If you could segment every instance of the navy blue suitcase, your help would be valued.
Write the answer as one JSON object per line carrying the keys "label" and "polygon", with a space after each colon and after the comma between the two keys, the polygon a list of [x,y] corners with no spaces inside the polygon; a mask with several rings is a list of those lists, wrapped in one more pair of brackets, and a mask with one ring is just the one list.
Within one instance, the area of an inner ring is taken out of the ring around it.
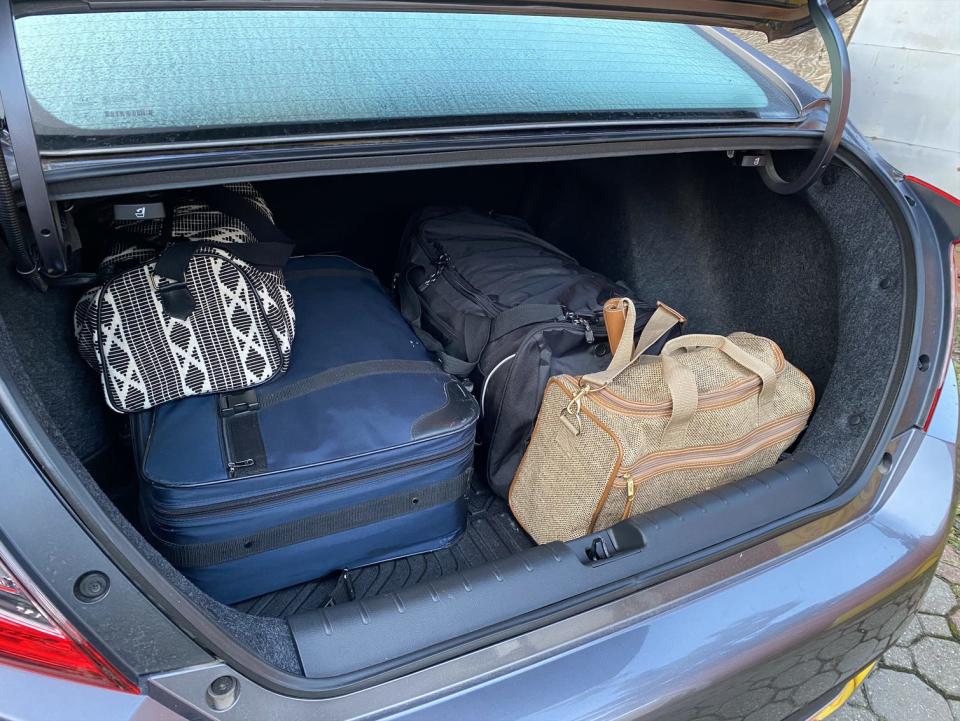
{"label": "navy blue suitcase", "polygon": [[400,315],[372,273],[337,255],[291,258],[284,274],[297,307],[297,330],[288,372],[246,393],[193,397],[169,403],[132,417],[132,435],[141,482],[141,518],[147,534],[166,557],[201,588],[220,601],[230,603],[345,569],[444,547],[465,528],[465,495],[472,470],[477,403],[460,382],[443,372]]}

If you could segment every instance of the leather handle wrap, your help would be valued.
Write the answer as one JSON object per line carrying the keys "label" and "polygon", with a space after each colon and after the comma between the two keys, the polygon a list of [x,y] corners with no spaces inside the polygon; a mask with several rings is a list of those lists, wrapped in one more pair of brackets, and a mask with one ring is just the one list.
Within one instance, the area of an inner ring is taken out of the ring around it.
{"label": "leather handle wrap", "polygon": [[633,339],[635,334],[636,310],[633,302],[626,298],[618,299],[625,308],[625,317],[621,340],[614,350],[613,357],[607,369],[603,371],[582,376],[580,382],[582,386],[601,388],[606,386],[641,357],[643,353],[655,344],[679,323],[685,322],[684,317],[664,304],[658,303],[656,309],[642,330],[634,346]]}
{"label": "leather handle wrap", "polygon": [[627,318],[627,310],[629,303],[620,298],[614,298],[609,300],[604,304],[603,311],[603,316],[609,344],[612,352],[615,352],[618,347],[623,334]]}

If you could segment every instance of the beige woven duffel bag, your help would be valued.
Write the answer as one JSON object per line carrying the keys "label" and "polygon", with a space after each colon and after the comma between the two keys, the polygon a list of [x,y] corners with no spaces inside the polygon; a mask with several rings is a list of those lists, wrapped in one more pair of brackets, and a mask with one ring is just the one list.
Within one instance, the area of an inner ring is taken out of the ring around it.
{"label": "beige woven duffel bag", "polygon": [[615,301],[626,305],[626,329],[607,370],[578,378],[564,374],[550,379],[530,442],[509,491],[509,504],[517,520],[538,543],[570,540],[610,526],[630,516],[666,505],[772,466],[805,427],[814,403],[814,389],[808,378],[786,360],[776,342],[741,331],[727,336],[691,334],[668,341],[659,356],[643,356],[644,338],[632,344],[635,313],[628,299]]}

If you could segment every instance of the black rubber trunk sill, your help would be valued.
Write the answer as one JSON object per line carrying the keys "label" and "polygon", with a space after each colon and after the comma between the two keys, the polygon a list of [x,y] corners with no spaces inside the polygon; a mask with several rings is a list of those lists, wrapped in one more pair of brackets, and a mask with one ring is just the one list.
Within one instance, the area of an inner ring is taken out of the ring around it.
{"label": "black rubber trunk sill", "polygon": [[[634,574],[648,571],[667,562],[766,525],[822,501],[836,491],[836,482],[825,465],[811,454],[800,453],[770,469],[687,500],[633,518],[597,535],[564,544],[554,543],[532,548],[490,563],[382,595],[294,615],[288,619],[306,676],[316,678],[347,675],[376,665],[380,659],[408,657],[449,640],[503,624],[515,618],[583,594],[624,577],[625,564]],[[617,538],[636,537],[641,534],[644,547],[591,562],[585,552],[600,537],[613,549]]]}

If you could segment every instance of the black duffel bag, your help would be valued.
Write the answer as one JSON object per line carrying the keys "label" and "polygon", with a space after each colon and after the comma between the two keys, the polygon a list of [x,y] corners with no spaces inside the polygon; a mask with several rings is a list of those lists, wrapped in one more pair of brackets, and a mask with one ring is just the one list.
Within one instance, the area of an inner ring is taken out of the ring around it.
{"label": "black duffel bag", "polygon": [[405,231],[396,279],[402,313],[426,346],[437,354],[446,372],[472,380],[482,411],[479,436],[484,446],[482,469],[493,491],[505,497],[527,444],[548,378],[561,372],[577,375],[603,370],[610,361],[603,316],[604,301],[625,295],[635,301],[638,327],[651,340],[651,354],[676,333],[683,317],[665,305],[644,302],[629,288],[582,267],[574,258],[535,235],[525,221],[514,217],[452,208],[428,208],[413,216]]}

